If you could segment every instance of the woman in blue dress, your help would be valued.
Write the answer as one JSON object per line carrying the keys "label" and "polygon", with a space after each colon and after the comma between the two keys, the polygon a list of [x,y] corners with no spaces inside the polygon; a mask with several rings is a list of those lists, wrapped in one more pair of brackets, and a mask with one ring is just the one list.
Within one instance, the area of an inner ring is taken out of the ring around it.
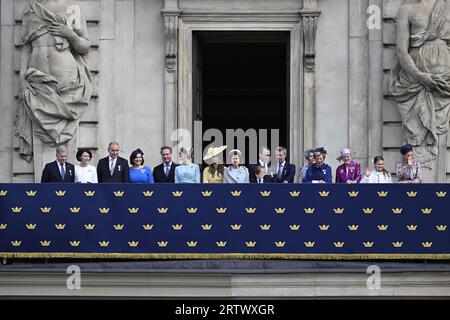
{"label": "woman in blue dress", "polygon": [[241,166],[242,158],[242,154],[239,150],[235,149],[230,151],[229,155],[231,163],[231,165],[225,169],[224,174],[224,183],[249,183],[249,170],[245,166]]}
{"label": "woman in blue dress", "polygon": [[198,165],[192,163],[191,158],[190,149],[186,147],[181,147],[179,151],[179,161],[180,165],[175,168],[175,183],[200,183],[200,169]]}
{"label": "woman in blue dress", "polygon": [[130,183],[154,183],[153,175],[151,169],[144,165],[144,154],[142,150],[138,148],[130,154],[130,164],[131,162],[130,171]]}
{"label": "woman in blue dress", "polygon": [[308,168],[304,180],[303,178],[303,183],[332,183],[332,171],[331,167],[327,164],[325,162],[327,151],[322,147],[314,149],[314,152],[315,164],[314,164]]}

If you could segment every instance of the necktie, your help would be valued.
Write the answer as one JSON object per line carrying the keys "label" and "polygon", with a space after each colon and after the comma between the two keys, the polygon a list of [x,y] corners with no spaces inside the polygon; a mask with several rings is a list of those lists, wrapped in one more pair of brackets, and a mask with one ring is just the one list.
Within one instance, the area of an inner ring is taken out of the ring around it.
{"label": "necktie", "polygon": [[278,179],[281,179],[282,178],[282,174],[283,168],[282,164],[279,164],[278,174],[276,175],[278,175]]}
{"label": "necktie", "polygon": [[65,170],[64,165],[62,162],[60,165],[61,167],[61,171],[60,169],[62,179],[64,180],[65,176]]}
{"label": "necktie", "polygon": [[111,176],[113,175],[115,167],[115,160],[117,160],[113,158],[112,160],[111,158],[110,171]]}
{"label": "necktie", "polygon": [[166,164],[165,167],[165,174],[167,178],[169,175],[170,168],[169,164]]}

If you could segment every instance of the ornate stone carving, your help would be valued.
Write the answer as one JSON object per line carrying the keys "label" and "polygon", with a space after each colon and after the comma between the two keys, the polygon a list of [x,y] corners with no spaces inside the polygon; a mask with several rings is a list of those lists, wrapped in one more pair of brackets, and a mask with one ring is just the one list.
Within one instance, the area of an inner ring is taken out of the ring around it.
{"label": "ornate stone carving", "polygon": [[92,83],[90,71],[83,56],[89,52],[90,44],[88,38],[86,20],[79,7],[71,1],[41,0],[32,0],[25,7],[22,24],[22,50],[20,74],[20,94],[15,125],[16,135],[20,141],[20,153],[23,158],[31,161],[32,149],[32,140],[33,133],[45,143],[60,144],[70,141],[75,135],[80,117],[89,103],[92,91]]}
{"label": "ornate stone carving", "polygon": [[177,55],[178,21],[178,12],[174,13],[164,13],[165,44],[165,62],[166,68],[168,72],[174,72],[176,69]]}
{"label": "ornate stone carving", "polygon": [[315,44],[317,28],[318,20],[320,13],[319,11],[302,11],[300,13],[302,17],[302,22],[304,38],[304,62],[305,68],[307,72],[314,72],[315,64]]}
{"label": "ornate stone carving", "polygon": [[[417,3],[405,4],[400,7],[397,16],[397,54],[400,66],[400,70],[391,83],[391,90],[402,118],[403,126],[403,139],[405,143],[412,144],[415,148],[416,157],[423,164],[439,157],[444,164],[446,155],[450,105],[450,55],[447,44],[450,34],[450,5],[448,0],[421,0]],[[445,177],[445,167],[438,173]]]}

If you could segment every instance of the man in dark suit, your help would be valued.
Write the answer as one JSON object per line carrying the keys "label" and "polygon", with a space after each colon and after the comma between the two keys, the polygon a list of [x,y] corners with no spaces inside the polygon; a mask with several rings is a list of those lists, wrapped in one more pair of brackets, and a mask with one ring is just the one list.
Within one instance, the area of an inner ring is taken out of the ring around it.
{"label": "man in dark suit", "polygon": [[255,166],[254,171],[255,177],[253,182],[250,183],[259,183],[257,184],[266,183],[275,183],[276,181],[276,177],[272,175],[268,174],[264,174],[266,173],[265,169],[258,165]]}
{"label": "man in dark suit", "polygon": [[257,166],[260,166],[263,170],[265,175],[269,175],[271,177],[272,175],[270,158],[271,156],[271,152],[269,148],[267,147],[261,147],[260,150],[259,155],[259,159],[257,164],[250,164],[248,165],[249,175],[249,179],[250,183],[257,183],[256,179],[255,170]]}
{"label": "man in dark suit", "polygon": [[129,183],[130,181],[129,167],[128,162],[126,159],[119,157],[120,147],[117,142],[111,142],[108,147],[109,156],[106,157],[99,160],[97,167],[97,174],[99,183]]}
{"label": "man in dark suit", "polygon": [[160,150],[161,157],[163,162],[155,167],[154,167],[153,171],[154,183],[174,183],[175,179],[175,167],[179,165],[172,162],[172,148],[168,146],[163,146]]}
{"label": "man in dark suit", "polygon": [[278,183],[293,183],[294,181],[295,174],[296,170],[296,168],[294,164],[290,164],[286,161],[287,153],[287,149],[284,147],[277,147],[277,150],[276,148],[278,162],[276,170],[277,170],[275,175],[274,176],[276,180],[275,182]]}
{"label": "man in dark suit", "polygon": [[46,164],[41,177],[41,183],[73,183],[75,178],[75,169],[73,164],[66,162],[68,157],[68,152],[67,148],[63,146],[59,146],[56,150],[56,161]]}

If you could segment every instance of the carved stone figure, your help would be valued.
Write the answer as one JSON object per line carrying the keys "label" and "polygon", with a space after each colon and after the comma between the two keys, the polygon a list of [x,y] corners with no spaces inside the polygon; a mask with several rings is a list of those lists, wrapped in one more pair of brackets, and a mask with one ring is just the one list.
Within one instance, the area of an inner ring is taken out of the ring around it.
{"label": "carved stone figure", "polygon": [[[437,158],[439,154],[440,146],[444,146],[441,151],[446,148],[450,103],[450,53],[448,45],[450,34],[450,6],[447,0],[421,0],[417,3],[405,4],[400,7],[397,17],[397,53],[401,69],[397,77],[392,83],[391,91],[395,99],[403,121],[403,135],[404,143],[414,145],[418,160],[422,163],[426,163]],[[447,157],[443,153],[440,157]]]}
{"label": "carved stone figure", "polygon": [[78,126],[79,118],[89,103],[92,91],[92,82],[89,69],[83,56],[89,52],[90,44],[88,37],[86,20],[79,7],[69,0],[31,0],[26,6],[23,17],[22,38],[23,46],[21,59],[20,80],[21,89],[16,118],[16,135],[19,139],[21,156],[30,159],[32,152],[32,132],[45,143],[60,144],[67,142],[73,138]]}

